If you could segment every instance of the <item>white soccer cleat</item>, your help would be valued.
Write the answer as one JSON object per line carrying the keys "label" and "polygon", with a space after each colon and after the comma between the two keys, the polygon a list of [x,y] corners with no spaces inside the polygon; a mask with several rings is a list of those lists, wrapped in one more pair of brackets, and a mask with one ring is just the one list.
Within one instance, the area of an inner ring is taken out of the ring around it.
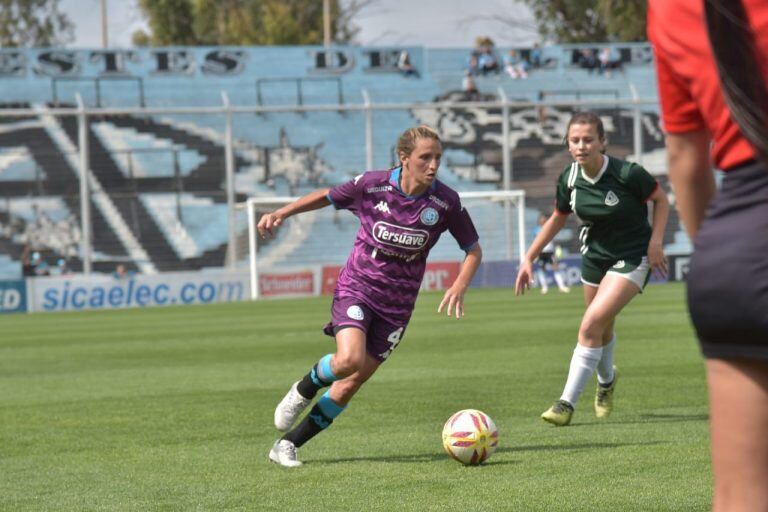
{"label": "white soccer cleat", "polygon": [[276,428],[282,432],[287,432],[295,422],[298,417],[305,408],[311,403],[311,399],[307,399],[300,394],[297,389],[298,381],[293,384],[288,392],[275,409],[274,420]]}
{"label": "white soccer cleat", "polygon": [[302,462],[297,459],[296,446],[290,441],[281,439],[276,441],[269,453],[269,459],[273,462],[285,467],[297,467],[302,465]]}

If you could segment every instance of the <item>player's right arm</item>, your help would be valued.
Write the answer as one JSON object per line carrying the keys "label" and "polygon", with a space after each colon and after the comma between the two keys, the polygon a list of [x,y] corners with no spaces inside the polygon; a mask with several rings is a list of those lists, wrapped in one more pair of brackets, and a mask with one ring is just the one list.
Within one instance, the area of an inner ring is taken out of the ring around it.
{"label": "player's right arm", "polygon": [[669,179],[675,193],[677,210],[690,239],[694,238],[708,206],[715,192],[715,184],[709,157],[709,135],[704,130],[686,133],[668,133],[666,137],[666,146],[669,164]]}
{"label": "player's right arm", "polygon": [[330,188],[326,188],[316,190],[272,212],[263,215],[259,221],[257,227],[258,232],[262,238],[273,235],[277,228],[282,224],[284,220],[293,215],[322,208],[331,204],[328,198]]}
{"label": "player's right arm", "polygon": [[525,292],[533,278],[533,262],[548,243],[552,241],[557,234],[564,226],[568,218],[568,214],[555,209],[550,217],[542,226],[539,232],[532,243],[521,262],[515,285],[515,294],[519,295]]}

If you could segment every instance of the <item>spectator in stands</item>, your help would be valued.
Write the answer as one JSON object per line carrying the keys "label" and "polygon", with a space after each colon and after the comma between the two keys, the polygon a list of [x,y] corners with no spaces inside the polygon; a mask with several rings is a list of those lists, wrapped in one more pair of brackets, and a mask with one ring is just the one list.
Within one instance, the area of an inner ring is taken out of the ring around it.
{"label": "spectator in stands", "polygon": [[[713,512],[768,511],[768,306],[766,259],[768,252],[768,42],[768,3],[763,0],[650,0],[648,10],[648,34],[654,49],[663,123],[665,128],[669,178],[675,192],[677,210],[694,245],[687,282],[688,309],[705,359],[710,409],[711,455],[714,480]],[[717,188],[712,166],[724,171],[721,187]]]}
{"label": "spectator in stands", "polygon": [[474,101],[479,99],[479,92],[474,81],[472,73],[468,70],[466,70],[462,82],[462,89],[464,96],[465,101]]}
{"label": "spectator in stands", "polygon": [[39,252],[36,251],[32,253],[32,262],[35,266],[35,276],[47,276],[51,275],[50,270],[48,263],[44,260]]}
{"label": "spectator in stands", "polygon": [[[529,286],[534,274],[534,261],[563,227],[571,213],[577,213],[582,223],[579,232],[583,294],[586,306],[579,329],[564,389],[559,399],[541,415],[542,419],[557,426],[569,425],[578,400],[586,384],[596,371],[598,383],[594,404],[597,418],[606,418],[613,410],[613,395],[617,377],[613,356],[616,339],[614,328],[616,318],[626,305],[644,290],[652,269],[659,277],[666,277],[667,264],[662,245],[669,207],[666,194],[652,175],[640,165],[604,155],[606,147],[605,131],[601,118],[590,112],[578,112],[568,122],[565,141],[572,160],[559,175],[556,188],[555,208],[532,243],[520,265],[514,292],[519,295]],[[648,203],[653,205],[652,222],[649,223]]]}
{"label": "spectator in stands", "polygon": [[[259,234],[263,237],[270,235],[290,216],[333,205],[337,208],[350,210],[360,221],[360,228],[351,253],[338,278],[332,305],[331,320],[324,328],[324,333],[335,338],[337,352],[321,357],[303,378],[295,382],[275,410],[275,425],[284,435],[275,442],[269,454],[269,459],[285,467],[301,466],[296,450],[332,424],[359,390],[389,357],[401,341],[410,319],[424,273],[429,252],[444,232],[449,231],[466,255],[457,277],[445,294],[436,311],[463,317],[465,292],[480,263],[482,255],[478,236],[468,212],[462,206],[457,193],[436,179],[443,149],[437,132],[423,125],[404,131],[397,143],[398,167],[388,170],[366,172],[341,185],[314,191],[292,203],[262,216],[258,224]],[[323,388],[328,388],[301,421],[294,425],[301,414]]]}
{"label": "spectator in stands", "polygon": [[419,73],[413,65],[411,61],[409,52],[406,50],[402,50],[399,55],[397,65],[398,68],[403,75],[407,77],[410,76],[417,78],[419,77]]}
{"label": "spectator in stands", "polygon": [[56,270],[57,268],[57,274],[61,276],[69,275],[71,272],[68,266],[67,261],[63,258],[59,258],[57,261]]}
{"label": "spectator in stands", "polygon": [[479,53],[477,50],[473,50],[473,51],[470,55],[467,66],[466,71],[470,74],[474,75],[478,73],[478,59]]}
{"label": "spectator in stands", "polygon": [[500,73],[500,68],[498,60],[492,46],[486,46],[481,49],[477,59],[477,68],[479,73],[483,75],[491,73]]}
{"label": "spectator in stands", "polygon": [[622,70],[621,58],[616,49],[608,46],[601,48],[598,56],[599,72],[604,74],[610,78],[612,71],[616,69]]}
{"label": "spectator in stands", "polygon": [[594,50],[590,49],[581,49],[579,56],[578,63],[581,68],[586,69],[590,74],[597,69],[599,69],[599,63],[595,54]]}
{"label": "spectator in stands", "polygon": [[542,52],[539,44],[535,43],[530,51],[529,62],[532,69],[539,69],[542,65]]}
{"label": "spectator in stands", "polygon": [[[36,261],[32,257],[33,253],[29,244],[25,244],[21,257],[22,269],[22,277],[33,277],[37,275],[36,270],[37,265]],[[35,252],[34,254],[38,254],[38,259],[40,254]]]}
{"label": "spectator in stands", "polygon": [[523,79],[528,77],[528,69],[529,65],[527,61],[521,57],[519,53],[514,49],[510,49],[508,53],[504,58],[505,70],[510,77],[514,79],[523,78]]}

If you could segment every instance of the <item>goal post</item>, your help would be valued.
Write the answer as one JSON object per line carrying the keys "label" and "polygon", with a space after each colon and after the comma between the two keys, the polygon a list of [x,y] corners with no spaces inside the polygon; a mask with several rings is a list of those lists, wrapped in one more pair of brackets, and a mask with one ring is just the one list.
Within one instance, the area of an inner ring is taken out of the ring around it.
{"label": "goal post", "polygon": [[[351,249],[359,224],[351,214],[344,220],[337,216],[332,207],[303,213],[290,218],[280,227],[277,238],[270,243],[270,252],[267,256],[259,253],[265,246],[260,244],[257,226],[260,216],[299,198],[283,196],[279,197],[253,197],[237,206],[247,211],[249,275],[252,301],[260,298],[260,272],[265,268],[276,270],[283,268],[311,267],[319,265],[343,264]],[[500,190],[464,192],[458,193],[463,205],[470,213],[480,236],[485,261],[522,259],[526,251],[525,194],[524,190]],[[444,235],[431,251],[429,259],[434,259],[436,253],[446,254],[447,250],[441,250],[442,246],[453,241],[452,237]],[[334,225],[332,236],[322,231],[324,224]]]}

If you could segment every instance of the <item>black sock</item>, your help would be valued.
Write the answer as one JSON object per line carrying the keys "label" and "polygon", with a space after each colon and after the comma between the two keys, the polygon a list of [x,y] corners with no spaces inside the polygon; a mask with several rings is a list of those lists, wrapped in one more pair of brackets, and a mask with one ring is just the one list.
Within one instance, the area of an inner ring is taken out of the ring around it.
{"label": "black sock", "polygon": [[305,398],[310,399],[314,398],[319,390],[329,385],[320,379],[317,373],[317,364],[315,364],[311,370],[299,382],[297,386],[297,391]]}
{"label": "black sock", "polygon": [[322,412],[316,403],[308,413],[296,427],[284,435],[282,439],[291,441],[297,448],[300,447],[323,430],[327,428],[334,420],[329,418]]}

